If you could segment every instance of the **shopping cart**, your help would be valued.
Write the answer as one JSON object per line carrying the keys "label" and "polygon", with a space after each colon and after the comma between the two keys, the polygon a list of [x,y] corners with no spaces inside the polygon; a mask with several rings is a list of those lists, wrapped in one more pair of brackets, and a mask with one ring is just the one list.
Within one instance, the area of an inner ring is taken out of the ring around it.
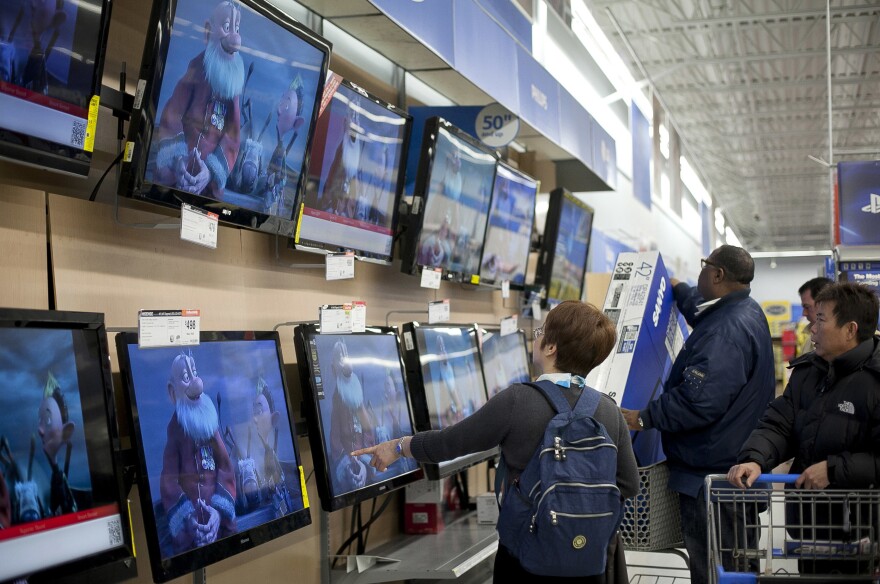
{"label": "shopping cart", "polygon": [[[810,490],[793,488],[798,475],[762,474],[750,489],[738,489],[727,482],[726,475],[708,475],[706,479],[710,581],[719,584],[780,581],[797,579],[807,582],[865,582],[880,583],[878,528],[880,491],[871,489],[838,489]],[[733,520],[732,510],[745,519],[736,520],[737,525],[725,524]]]}

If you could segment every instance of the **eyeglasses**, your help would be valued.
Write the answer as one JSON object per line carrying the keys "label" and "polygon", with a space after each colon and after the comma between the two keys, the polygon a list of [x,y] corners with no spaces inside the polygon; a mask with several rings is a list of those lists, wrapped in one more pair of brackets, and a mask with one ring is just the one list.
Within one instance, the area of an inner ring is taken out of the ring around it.
{"label": "eyeglasses", "polygon": [[704,258],[702,259],[701,260],[701,269],[704,269],[708,266],[715,267],[713,268],[720,269],[724,269],[719,265],[717,264],[712,262],[705,258]]}
{"label": "eyeglasses", "polygon": [[544,326],[541,326],[534,329],[533,332],[534,339],[537,340],[540,336],[544,334]]}

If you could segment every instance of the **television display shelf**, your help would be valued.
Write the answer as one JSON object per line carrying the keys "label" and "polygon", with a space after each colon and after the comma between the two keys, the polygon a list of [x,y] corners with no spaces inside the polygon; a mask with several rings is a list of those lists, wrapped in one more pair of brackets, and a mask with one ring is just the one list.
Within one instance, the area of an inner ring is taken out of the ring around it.
{"label": "television display shelf", "polygon": [[[379,561],[362,572],[356,570],[346,573],[345,567],[332,570],[330,579],[333,584],[366,584],[410,580],[451,580],[460,578],[471,569],[481,565],[497,551],[498,537],[494,524],[478,524],[476,511],[471,511],[448,523],[443,531],[436,534],[418,535],[403,535],[375,548],[369,556],[393,561]],[[473,574],[480,576],[475,582],[486,582],[483,566]]]}

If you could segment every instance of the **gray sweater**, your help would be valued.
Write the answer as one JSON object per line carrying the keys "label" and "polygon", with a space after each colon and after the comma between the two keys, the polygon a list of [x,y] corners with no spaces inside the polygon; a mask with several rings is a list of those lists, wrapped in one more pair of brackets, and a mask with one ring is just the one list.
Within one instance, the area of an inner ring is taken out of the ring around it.
{"label": "gray sweater", "polygon": [[[522,384],[514,384],[494,396],[481,408],[465,419],[444,429],[419,432],[413,436],[410,447],[413,458],[421,462],[438,463],[471,453],[488,450],[499,445],[513,476],[520,474],[538,446],[548,423],[555,414],[553,407],[538,389]],[[605,426],[610,436],[618,448],[617,481],[622,497],[627,498],[637,494],[639,485],[638,469],[627,424],[614,400],[603,394],[594,417]],[[556,385],[573,407],[582,391],[580,387],[566,388]],[[596,391],[587,387],[586,391]]]}

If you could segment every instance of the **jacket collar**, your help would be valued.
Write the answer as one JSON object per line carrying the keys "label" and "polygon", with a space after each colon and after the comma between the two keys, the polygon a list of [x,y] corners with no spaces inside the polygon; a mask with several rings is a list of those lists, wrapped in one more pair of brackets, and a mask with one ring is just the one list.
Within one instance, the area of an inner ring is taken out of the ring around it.
{"label": "jacket collar", "polygon": [[695,320],[698,321],[706,317],[710,314],[719,310],[723,307],[742,301],[750,296],[751,289],[747,287],[741,290],[731,292],[717,299],[710,305],[706,305],[706,302],[703,303],[704,308],[702,308],[696,316]]}
{"label": "jacket collar", "polygon": [[880,337],[876,336],[861,343],[852,349],[839,356],[830,363],[820,357],[813,352],[805,354],[791,361],[788,368],[796,367],[803,364],[810,364],[820,369],[824,374],[833,368],[835,377],[844,376],[861,367],[871,370],[875,373],[880,374]]}

